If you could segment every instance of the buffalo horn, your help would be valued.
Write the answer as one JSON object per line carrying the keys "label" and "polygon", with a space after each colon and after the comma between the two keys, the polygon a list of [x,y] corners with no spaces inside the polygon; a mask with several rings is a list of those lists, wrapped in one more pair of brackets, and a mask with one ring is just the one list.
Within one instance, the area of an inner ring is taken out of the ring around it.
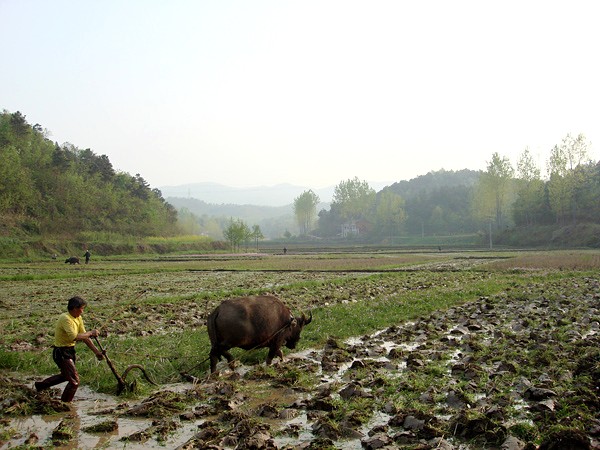
{"label": "buffalo horn", "polygon": [[303,325],[309,324],[312,320],[312,311],[309,311],[309,315],[308,320],[306,317],[304,313],[302,313],[302,322],[305,324]]}

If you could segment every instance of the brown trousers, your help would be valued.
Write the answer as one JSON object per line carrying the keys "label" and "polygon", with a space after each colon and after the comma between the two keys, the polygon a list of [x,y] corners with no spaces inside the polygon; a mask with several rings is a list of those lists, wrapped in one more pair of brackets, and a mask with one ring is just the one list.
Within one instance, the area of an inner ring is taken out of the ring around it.
{"label": "brown trousers", "polygon": [[39,391],[44,390],[66,381],[68,382],[61,396],[61,400],[65,402],[71,402],[79,386],[79,376],[75,364],[76,357],[74,347],[70,347],[68,348],[54,348],[53,355],[54,360],[61,372],[59,375],[54,375],[40,382],[35,383],[36,389]]}

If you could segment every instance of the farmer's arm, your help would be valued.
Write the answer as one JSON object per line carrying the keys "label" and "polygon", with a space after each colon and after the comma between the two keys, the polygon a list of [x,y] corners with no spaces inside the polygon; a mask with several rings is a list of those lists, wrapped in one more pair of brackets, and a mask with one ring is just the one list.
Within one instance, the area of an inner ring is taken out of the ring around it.
{"label": "farmer's arm", "polygon": [[83,341],[92,351],[96,356],[98,360],[103,360],[103,353],[97,349],[90,338],[99,336],[98,330],[93,330],[83,333],[79,333],[75,339],[78,341]]}

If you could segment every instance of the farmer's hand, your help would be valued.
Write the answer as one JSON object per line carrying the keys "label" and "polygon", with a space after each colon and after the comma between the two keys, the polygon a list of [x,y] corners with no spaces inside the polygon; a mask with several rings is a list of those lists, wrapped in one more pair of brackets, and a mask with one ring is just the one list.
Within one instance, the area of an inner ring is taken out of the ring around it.
{"label": "farmer's hand", "polygon": [[91,337],[98,337],[99,335],[99,331],[96,329],[89,331],[90,338]]}
{"label": "farmer's hand", "polygon": [[100,361],[101,361],[105,358],[104,357],[103,353],[100,353],[100,352],[96,354],[97,359]]}

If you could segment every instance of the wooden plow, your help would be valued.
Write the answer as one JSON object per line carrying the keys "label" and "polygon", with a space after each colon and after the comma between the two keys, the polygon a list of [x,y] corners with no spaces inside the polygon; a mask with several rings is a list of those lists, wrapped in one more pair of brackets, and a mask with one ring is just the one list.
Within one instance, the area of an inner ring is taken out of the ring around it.
{"label": "wooden plow", "polygon": [[125,379],[129,372],[133,369],[139,369],[142,373],[144,377],[149,383],[153,385],[158,386],[148,375],[142,365],[137,364],[129,365],[124,371],[122,376],[120,376],[106,352],[100,343],[97,337],[94,337],[95,340],[106,360],[109,367],[117,380],[117,395],[119,395],[125,391],[132,391],[133,389],[134,383],[126,384]]}

